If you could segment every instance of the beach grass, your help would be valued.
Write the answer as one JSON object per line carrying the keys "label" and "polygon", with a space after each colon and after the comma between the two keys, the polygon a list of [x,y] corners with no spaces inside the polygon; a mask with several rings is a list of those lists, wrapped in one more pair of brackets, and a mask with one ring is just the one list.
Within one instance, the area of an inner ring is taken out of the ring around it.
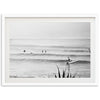
{"label": "beach grass", "polygon": [[[56,73],[55,78],[75,78],[76,76],[76,74],[72,74],[70,70],[70,63],[72,60],[71,61],[69,57],[67,61],[66,59],[66,63],[67,67],[66,65],[65,70],[64,68],[61,74],[61,72],[58,66],[59,65],[55,65],[57,66],[57,75]],[[67,70],[68,68],[68,72]]]}
{"label": "beach grass", "polygon": [[55,78],[76,78],[76,75],[78,74],[73,74],[70,72],[66,72],[66,69],[63,69],[62,73],[58,66],[57,67],[57,74],[55,74]]}

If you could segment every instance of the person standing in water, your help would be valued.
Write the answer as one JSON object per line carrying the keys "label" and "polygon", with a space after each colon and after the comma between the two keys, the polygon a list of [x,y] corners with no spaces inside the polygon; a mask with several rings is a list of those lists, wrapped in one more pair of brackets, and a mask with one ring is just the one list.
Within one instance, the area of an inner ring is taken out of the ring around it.
{"label": "person standing in water", "polygon": [[70,79],[70,62],[72,61],[68,56],[68,59],[66,61],[66,65],[68,65],[68,75]]}

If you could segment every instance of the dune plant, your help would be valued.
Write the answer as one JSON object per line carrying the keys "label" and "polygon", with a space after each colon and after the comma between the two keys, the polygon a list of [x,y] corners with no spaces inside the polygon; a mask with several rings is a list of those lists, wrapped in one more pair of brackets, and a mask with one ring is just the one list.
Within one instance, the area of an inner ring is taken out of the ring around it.
{"label": "dune plant", "polygon": [[57,75],[55,75],[55,78],[75,78],[76,76],[76,74],[73,75],[70,71],[70,62],[73,61],[68,58],[68,60],[66,60],[66,64],[68,67],[68,72],[66,72],[67,66],[64,70],[63,68],[62,75],[60,70],[57,64]]}
{"label": "dune plant", "polygon": [[72,73],[66,72],[66,70],[63,70],[61,75],[61,72],[58,66],[57,67],[57,74],[55,74],[55,78],[75,78],[76,76],[76,74],[73,75]]}

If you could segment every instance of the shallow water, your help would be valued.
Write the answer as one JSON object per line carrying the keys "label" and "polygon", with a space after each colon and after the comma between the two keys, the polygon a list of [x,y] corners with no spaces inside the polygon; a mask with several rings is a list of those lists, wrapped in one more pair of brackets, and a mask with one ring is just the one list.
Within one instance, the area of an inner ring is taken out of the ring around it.
{"label": "shallow water", "polygon": [[[55,74],[57,74],[57,65],[60,68],[61,74],[63,70],[69,66],[66,65],[66,61],[64,60],[46,60],[30,59],[10,59],[10,77],[34,77],[34,78],[38,77],[41,78],[39,77],[45,78],[43,77],[50,78],[54,78]],[[77,74],[77,77],[90,77],[90,62],[88,61],[78,61],[76,62],[75,62],[71,64],[70,65],[71,73],[73,74]]]}
{"label": "shallow water", "polygon": [[[56,45],[57,46],[53,45],[50,44],[49,46],[37,45],[32,45],[33,44],[39,43],[34,40],[32,40],[28,43],[29,42],[25,43],[28,45],[22,44],[25,42],[22,42],[20,46],[20,44],[18,44],[19,40],[15,40],[17,41],[12,41],[13,44],[10,45],[10,77],[21,78],[54,78],[57,73],[57,65],[59,68],[61,73],[65,68],[67,69],[66,72],[67,74],[68,67],[66,64],[66,58],[67,60],[69,56],[72,61],[70,64],[70,70],[72,74],[76,74],[76,77],[81,78],[86,78],[90,77],[90,53],[89,40],[85,40],[86,43],[85,44],[83,40],[76,40],[72,43],[70,39],[70,41],[65,40],[61,40],[57,42],[57,41],[53,40],[53,42],[50,40],[47,42],[53,43],[54,42]],[[47,40],[40,40],[42,41],[41,43],[45,44]],[[69,43],[71,43],[70,45],[73,47],[68,47]],[[67,43],[65,46],[65,42]],[[31,43],[31,45],[30,46],[29,44]],[[58,45],[59,43],[60,45],[60,46]],[[78,47],[75,46],[77,45]],[[30,40],[26,40],[28,41]],[[80,44],[81,42],[81,46]]]}

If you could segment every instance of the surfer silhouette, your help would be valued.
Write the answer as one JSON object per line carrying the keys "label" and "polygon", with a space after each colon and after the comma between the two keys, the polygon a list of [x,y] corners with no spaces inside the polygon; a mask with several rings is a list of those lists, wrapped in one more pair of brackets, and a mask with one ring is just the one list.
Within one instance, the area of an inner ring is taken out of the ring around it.
{"label": "surfer silhouette", "polygon": [[43,49],[42,52],[43,54]]}
{"label": "surfer silhouette", "polygon": [[71,74],[70,73],[70,63],[72,60],[68,57],[66,61],[66,63],[68,66],[68,76],[69,78]]}
{"label": "surfer silhouette", "polygon": [[45,49],[45,54],[47,52]]}
{"label": "surfer silhouette", "polygon": [[26,51],[27,50],[22,51],[25,53]]}
{"label": "surfer silhouette", "polygon": [[47,51],[46,50],[42,50],[42,53],[46,53]]}
{"label": "surfer silhouette", "polygon": [[73,61],[68,57],[69,58],[65,61],[70,62]]}

